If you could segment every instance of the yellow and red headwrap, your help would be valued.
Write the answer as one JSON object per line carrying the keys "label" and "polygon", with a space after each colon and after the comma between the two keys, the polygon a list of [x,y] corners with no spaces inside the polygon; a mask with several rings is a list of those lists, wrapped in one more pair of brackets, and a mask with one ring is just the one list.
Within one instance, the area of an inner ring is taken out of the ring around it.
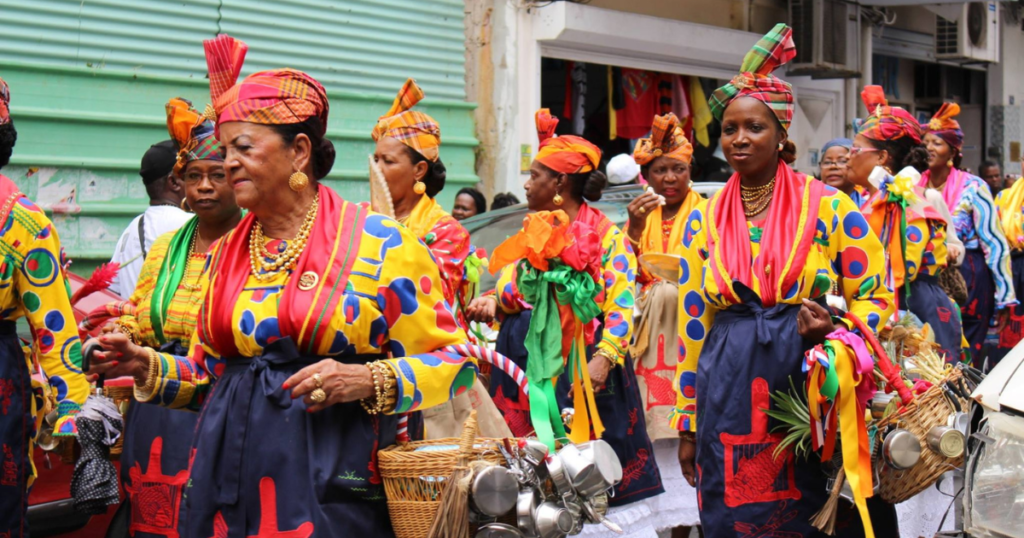
{"label": "yellow and red headwrap", "polygon": [[559,120],[551,115],[549,109],[544,108],[537,111],[535,115],[535,120],[540,143],[536,160],[556,172],[568,174],[574,174],[590,172],[596,170],[600,162],[601,156],[601,150],[591,143],[583,138],[571,135],[555,136],[555,129]]}
{"label": "yellow and red headwrap", "polygon": [[436,162],[439,158],[439,148],[441,140],[439,124],[430,116],[421,112],[410,110],[414,105],[424,98],[424,93],[411,77],[405,83],[399,92],[388,112],[381,117],[371,133],[372,139],[376,141],[383,137],[391,137],[405,144],[418,152],[432,162]]}
{"label": "yellow and red headwrap", "polygon": [[239,121],[267,125],[275,125],[300,123],[312,117],[320,118],[324,135],[326,131],[329,109],[326,91],[320,83],[304,72],[288,68],[258,72],[250,75],[241,82],[236,84],[247,49],[245,43],[223,34],[214,39],[203,41],[209,71],[211,95],[217,126],[226,122]]}
{"label": "yellow and red headwrap", "polygon": [[960,112],[960,106],[955,103],[948,103],[943,104],[932,118],[927,125],[928,132],[941,138],[954,149],[958,150],[962,149],[964,136],[959,123],[955,118]]}
{"label": "yellow and red headwrap", "polygon": [[909,112],[902,108],[889,105],[882,87],[877,85],[869,85],[864,87],[861,97],[870,115],[864,120],[857,133],[870,139],[878,141],[898,140],[904,137],[909,137],[916,143],[921,143],[921,127],[916,120]]}
{"label": "yellow and red headwrap", "polygon": [[661,155],[690,164],[692,156],[693,147],[686,137],[678,119],[672,112],[664,115],[655,117],[653,124],[650,138],[640,139],[637,143],[633,155],[634,159],[638,165],[645,166]]}

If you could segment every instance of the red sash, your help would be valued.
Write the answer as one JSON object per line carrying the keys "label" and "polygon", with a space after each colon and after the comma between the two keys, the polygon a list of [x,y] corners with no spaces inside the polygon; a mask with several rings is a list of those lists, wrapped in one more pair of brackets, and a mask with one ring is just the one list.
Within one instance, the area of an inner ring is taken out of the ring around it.
{"label": "red sash", "polygon": [[[323,338],[332,336],[322,329],[338,307],[358,252],[367,210],[359,205],[347,202],[326,186],[319,185],[319,213],[311,231],[307,246],[301,255],[281,295],[278,313],[279,329],[282,337],[291,337],[301,352],[314,356]],[[200,311],[198,324],[201,338],[226,358],[239,355],[234,338],[233,314],[235,305],[251,273],[249,237],[256,218],[250,213],[221,243],[212,260],[209,289]],[[317,283],[309,290],[298,289],[301,277],[308,274],[307,281],[315,274]]]}
{"label": "red sash", "polygon": [[710,219],[709,248],[711,255],[711,271],[720,291],[728,300],[739,303],[732,287],[732,282],[739,282],[754,290],[752,276],[756,276],[761,285],[760,294],[763,306],[770,307],[778,303],[779,295],[790,289],[800,278],[813,242],[824,184],[815,180],[808,181],[807,176],[795,172],[780,159],[776,175],[776,185],[760,244],[760,255],[752,262],[750,236],[740,194],[740,177],[735,172],[712,203],[713,218]]}

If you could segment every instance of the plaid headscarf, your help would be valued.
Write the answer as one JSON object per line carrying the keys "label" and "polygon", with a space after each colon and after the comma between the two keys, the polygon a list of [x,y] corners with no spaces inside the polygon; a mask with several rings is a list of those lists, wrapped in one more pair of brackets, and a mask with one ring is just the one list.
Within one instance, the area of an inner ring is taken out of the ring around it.
{"label": "plaid headscarf", "polygon": [[784,129],[788,130],[794,113],[793,86],[770,74],[777,68],[787,63],[797,55],[792,36],[792,29],[783,23],[779,23],[767,34],[759,40],[744,58],[739,74],[729,83],[714,91],[709,100],[710,109],[715,118],[721,121],[725,110],[730,103],[739,97],[748,96],[759,100],[771,109]]}
{"label": "plaid headscarf", "polygon": [[209,72],[211,93],[217,128],[224,122],[239,121],[267,125],[275,125],[300,123],[311,117],[317,117],[321,120],[323,135],[326,131],[329,107],[326,91],[320,83],[304,72],[288,68],[258,72],[250,75],[241,82],[236,84],[247,49],[245,43],[223,34],[214,39],[203,41]]}
{"label": "plaid headscarf", "polygon": [[0,77],[0,125],[4,125],[10,121],[9,109],[10,95],[9,85]]}
{"label": "plaid headscarf", "polygon": [[687,163],[691,162],[693,147],[687,139],[677,117],[671,112],[664,115],[655,117],[652,126],[651,137],[642,139],[637,142],[633,155],[635,162],[641,166],[646,165],[658,157],[665,156]]}
{"label": "plaid headscarf", "polygon": [[550,110],[545,108],[537,111],[535,115],[535,120],[540,143],[536,160],[551,169],[559,173],[572,174],[590,172],[598,168],[601,157],[601,150],[587,140],[573,135],[555,136],[555,131],[559,120],[550,114]]}
{"label": "plaid headscarf", "polygon": [[224,161],[219,151],[219,143],[214,133],[214,126],[213,122],[193,109],[190,101],[182,98],[172,98],[166,105],[168,131],[180,148],[177,157],[177,161],[174,167],[174,173],[179,174],[189,162],[201,160]]}
{"label": "plaid headscarf", "polygon": [[424,93],[411,77],[404,84],[387,113],[380,117],[378,122],[371,133],[372,139],[376,141],[383,137],[391,137],[405,144],[418,152],[432,162],[436,162],[439,158],[440,134],[439,124],[430,116],[422,112],[410,110],[413,106],[424,98]]}
{"label": "plaid headscarf", "polygon": [[943,103],[943,104],[927,125],[927,132],[935,135],[941,138],[954,149],[958,151],[962,148],[964,136],[959,124],[955,118],[960,112],[960,106],[955,103]]}
{"label": "plaid headscarf", "polygon": [[862,135],[870,139],[878,141],[897,140],[908,136],[916,143],[920,143],[922,137],[920,125],[910,113],[899,107],[889,106],[882,87],[875,85],[867,85],[860,95],[870,115],[861,125],[857,134]]}

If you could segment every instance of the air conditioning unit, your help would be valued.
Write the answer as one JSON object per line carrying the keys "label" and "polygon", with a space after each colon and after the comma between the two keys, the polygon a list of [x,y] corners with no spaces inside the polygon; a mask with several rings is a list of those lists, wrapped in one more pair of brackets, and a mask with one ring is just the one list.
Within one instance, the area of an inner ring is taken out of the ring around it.
{"label": "air conditioning unit", "polygon": [[947,6],[935,6],[928,8],[937,14],[935,36],[935,55],[937,59],[954,60],[968,62],[998,62],[1000,24],[999,19],[999,1],[985,1],[983,2],[969,2],[961,5]]}
{"label": "air conditioning unit", "polygon": [[789,0],[789,17],[797,52],[796,58],[788,64],[788,75],[809,75],[815,78],[848,78],[860,76],[860,25],[859,6],[845,0]]}

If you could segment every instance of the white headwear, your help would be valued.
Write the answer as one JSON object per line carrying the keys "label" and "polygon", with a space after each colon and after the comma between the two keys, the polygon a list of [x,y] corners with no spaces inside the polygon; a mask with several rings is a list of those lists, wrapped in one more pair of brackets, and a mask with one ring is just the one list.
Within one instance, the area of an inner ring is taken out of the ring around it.
{"label": "white headwear", "polygon": [[641,172],[641,168],[635,161],[631,154],[619,154],[612,158],[608,163],[606,169],[609,183],[613,185],[620,185],[628,183],[636,179]]}

